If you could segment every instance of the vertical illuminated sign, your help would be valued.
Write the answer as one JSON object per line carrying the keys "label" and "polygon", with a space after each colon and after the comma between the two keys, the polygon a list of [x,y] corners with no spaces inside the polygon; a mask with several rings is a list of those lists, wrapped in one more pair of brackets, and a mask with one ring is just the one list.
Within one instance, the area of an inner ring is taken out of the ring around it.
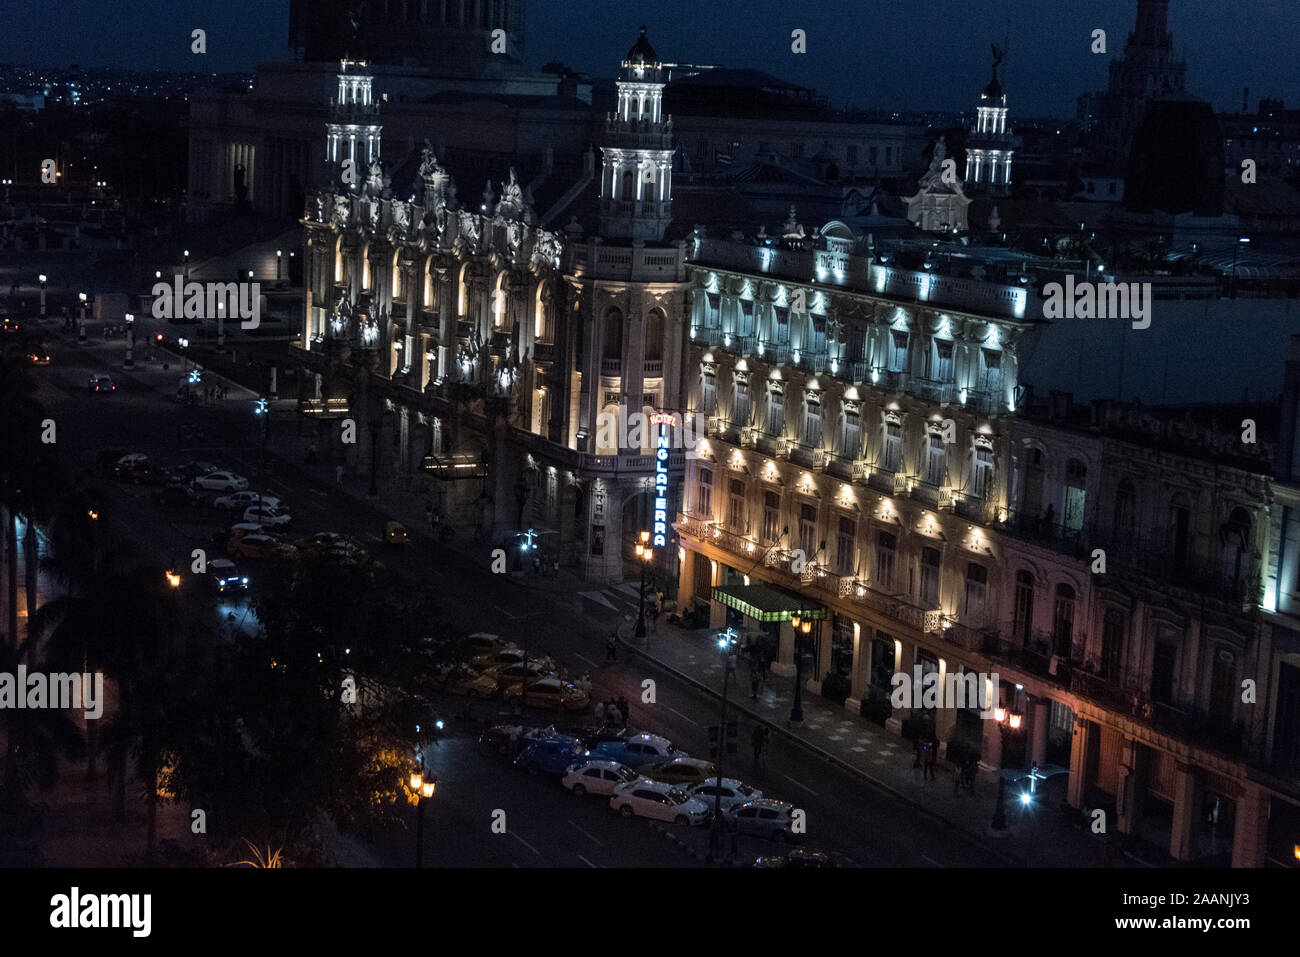
{"label": "vertical illuminated sign", "polygon": [[659,427],[656,444],[655,461],[655,498],[653,522],[653,545],[657,547],[665,547],[667,543],[668,513],[668,498],[670,430],[675,423],[674,416],[666,413],[656,413],[651,416],[651,421]]}

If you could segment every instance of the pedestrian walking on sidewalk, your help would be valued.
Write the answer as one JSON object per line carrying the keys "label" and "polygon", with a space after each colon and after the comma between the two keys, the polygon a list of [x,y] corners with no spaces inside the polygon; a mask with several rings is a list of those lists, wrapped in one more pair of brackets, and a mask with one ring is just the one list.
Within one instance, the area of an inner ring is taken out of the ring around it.
{"label": "pedestrian walking on sidewalk", "polygon": [[343,484],[343,481],[345,469],[343,465],[339,463],[336,467],[335,473],[336,477],[336,484],[340,486]]}
{"label": "pedestrian walking on sidewalk", "polygon": [[923,748],[922,739],[919,731],[914,739],[914,762],[912,766],[913,769],[918,769],[923,767]]}
{"label": "pedestrian walking on sidewalk", "polygon": [[625,697],[620,695],[617,701],[618,710],[621,716],[621,724],[625,729],[628,725],[630,710],[628,701]]}
{"label": "pedestrian walking on sidewalk", "polygon": [[610,633],[607,639],[606,646],[606,662],[617,662],[617,638],[616,631]]}
{"label": "pedestrian walking on sidewalk", "polygon": [[926,780],[936,780],[937,753],[939,741],[932,733],[926,743],[925,768],[924,768]]}
{"label": "pedestrian walking on sidewalk", "polygon": [[754,669],[751,675],[751,700],[757,700],[761,683],[758,671]]}

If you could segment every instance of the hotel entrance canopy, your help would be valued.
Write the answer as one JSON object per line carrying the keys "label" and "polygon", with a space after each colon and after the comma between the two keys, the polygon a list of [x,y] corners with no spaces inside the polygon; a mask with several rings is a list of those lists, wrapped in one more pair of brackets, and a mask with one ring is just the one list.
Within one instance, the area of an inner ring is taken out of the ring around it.
{"label": "hotel entrance canopy", "polygon": [[822,620],[827,618],[827,609],[796,595],[790,594],[759,584],[713,587],[711,598],[758,621],[767,622],[787,621],[794,617],[811,620]]}

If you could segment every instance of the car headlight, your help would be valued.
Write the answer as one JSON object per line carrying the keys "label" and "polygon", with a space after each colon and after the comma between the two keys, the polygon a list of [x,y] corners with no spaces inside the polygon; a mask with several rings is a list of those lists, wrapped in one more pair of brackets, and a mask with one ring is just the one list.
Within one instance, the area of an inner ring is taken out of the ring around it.
{"label": "car headlight", "polygon": [[248,583],[248,578],[245,577],[241,579],[242,584],[247,585]]}

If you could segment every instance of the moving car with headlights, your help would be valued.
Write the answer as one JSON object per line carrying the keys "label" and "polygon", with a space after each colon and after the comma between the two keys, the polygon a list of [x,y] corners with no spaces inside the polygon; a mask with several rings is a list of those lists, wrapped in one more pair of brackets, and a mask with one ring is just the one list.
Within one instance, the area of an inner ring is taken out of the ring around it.
{"label": "moving car with headlights", "polygon": [[[507,666],[522,663],[525,657],[523,650],[511,645],[507,647],[503,647],[477,654],[471,660],[471,664],[482,669]],[[530,656],[530,659],[538,662],[547,667],[553,666],[553,662],[550,658],[544,657]]]}
{"label": "moving car with headlights", "polygon": [[273,508],[280,508],[283,503],[278,497],[249,490],[244,490],[219,496],[213,500],[213,506],[218,508],[241,512],[251,507],[262,506]]}
{"label": "moving car with headlights", "polygon": [[384,543],[393,546],[404,546],[409,544],[409,540],[406,528],[400,522],[392,521],[388,521],[385,526],[384,537]]}
{"label": "moving car with headlights", "polygon": [[517,704],[522,697],[526,706],[543,708],[558,711],[574,711],[586,709],[590,702],[588,694],[570,683],[556,678],[543,678],[539,680],[527,682],[526,687],[521,683],[508,688],[505,693],[505,700],[511,704]]}
{"label": "moving car with headlights", "polygon": [[52,359],[51,355],[43,349],[40,349],[29,352],[26,356],[28,364],[34,366],[50,366]]}
{"label": "moving car with headlights", "polygon": [[719,798],[724,811],[752,800],[757,800],[763,796],[762,791],[749,786],[734,778],[724,778],[720,780],[715,776],[686,788],[688,793],[707,802],[711,808]]}
{"label": "moving car with headlights", "polygon": [[241,593],[247,590],[248,584],[248,578],[242,574],[235,564],[228,559],[218,558],[207,562],[207,573],[210,577],[217,592],[221,594]]}
{"label": "moving car with headlights", "polygon": [[777,842],[792,840],[797,837],[793,830],[793,806],[785,802],[764,798],[761,798],[735,805],[729,810],[724,810],[724,815],[739,833],[764,837]]}
{"label": "moving car with headlights", "polygon": [[660,736],[647,733],[640,733],[618,741],[602,741],[588,751],[590,757],[613,760],[636,769],[651,763],[671,760],[678,757],[689,757],[686,753],[679,750],[666,739]]}
{"label": "moving car with headlights", "polygon": [[640,778],[636,781],[617,785],[610,799],[610,807],[626,818],[637,816],[674,823],[680,826],[705,824],[711,819],[710,809],[700,800],[692,798],[679,788],[663,783]]}
{"label": "moving car with headlights", "polygon": [[92,374],[88,379],[88,392],[97,393],[112,392],[116,390],[116,386],[110,375],[101,373],[102,374]]}
{"label": "moving car with headlights", "polygon": [[583,749],[581,742],[576,738],[568,735],[556,734],[549,737],[527,744],[514,760],[514,765],[533,775],[542,773],[555,774],[564,774],[571,765],[582,759]]}
{"label": "moving car with headlights", "polygon": [[196,488],[212,491],[228,492],[245,490],[250,486],[247,479],[232,472],[220,470],[197,476],[192,483]]}
{"label": "moving car with headlights", "polygon": [[568,767],[562,782],[563,786],[577,796],[582,796],[588,793],[600,795],[612,795],[617,785],[635,782],[639,777],[635,771],[616,762],[594,759],[585,759]]}

